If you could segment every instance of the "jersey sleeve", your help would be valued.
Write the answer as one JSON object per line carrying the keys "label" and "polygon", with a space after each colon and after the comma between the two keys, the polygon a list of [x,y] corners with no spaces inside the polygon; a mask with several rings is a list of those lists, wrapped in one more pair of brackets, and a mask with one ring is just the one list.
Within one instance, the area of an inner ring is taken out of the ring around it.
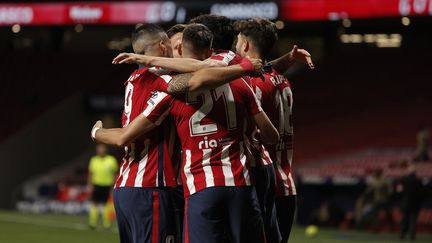
{"label": "jersey sleeve", "polygon": [[226,51],[228,52],[223,52],[213,55],[209,58],[210,61],[215,62],[219,62],[221,65],[226,66],[237,64],[241,61],[242,58],[231,51]]}
{"label": "jersey sleeve", "polygon": [[147,117],[150,121],[159,126],[169,113],[174,98],[170,95],[166,93],[157,91],[153,91],[152,95],[148,101],[146,102],[144,110],[142,114]]}
{"label": "jersey sleeve", "polygon": [[155,90],[158,91],[164,92],[166,93],[168,89],[168,85],[170,81],[171,81],[174,76],[172,75],[160,75],[162,76],[158,76],[155,80]]}

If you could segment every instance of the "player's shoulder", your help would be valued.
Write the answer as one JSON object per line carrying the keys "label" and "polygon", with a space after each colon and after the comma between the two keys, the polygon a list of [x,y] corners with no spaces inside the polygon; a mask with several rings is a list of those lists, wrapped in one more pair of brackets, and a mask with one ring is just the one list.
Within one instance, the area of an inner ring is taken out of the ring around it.
{"label": "player's shoulder", "polygon": [[171,74],[169,70],[163,69],[159,67],[151,67],[153,68],[149,68],[148,73],[156,78],[155,79],[155,80],[162,81],[166,82],[164,83],[169,83],[172,79],[174,75]]}
{"label": "player's shoulder", "polygon": [[226,64],[227,65],[239,64],[242,59],[239,55],[230,50],[217,50],[210,58],[211,60],[215,60],[220,61]]}
{"label": "player's shoulder", "polygon": [[251,79],[251,82],[254,87],[256,86],[261,88],[262,89],[266,89],[283,88],[288,86],[289,87],[291,86],[288,80],[285,76],[281,74],[271,67],[269,68],[271,69],[264,69],[263,75],[262,76],[263,78],[259,77],[255,77]]}
{"label": "player's shoulder", "polygon": [[291,87],[291,85],[287,77],[280,73],[276,70],[273,68],[272,67],[271,78],[272,78],[271,81],[282,85],[283,86],[287,86]]}
{"label": "player's shoulder", "polygon": [[252,89],[250,78],[249,76],[245,76],[232,80],[229,84],[230,86],[233,91],[239,93],[250,92]]}
{"label": "player's shoulder", "polygon": [[161,68],[159,67],[140,67],[140,68],[136,70],[130,75],[128,79],[125,83],[130,82],[132,83],[137,82],[147,81],[159,79],[169,82],[171,80],[171,76],[169,71]]}

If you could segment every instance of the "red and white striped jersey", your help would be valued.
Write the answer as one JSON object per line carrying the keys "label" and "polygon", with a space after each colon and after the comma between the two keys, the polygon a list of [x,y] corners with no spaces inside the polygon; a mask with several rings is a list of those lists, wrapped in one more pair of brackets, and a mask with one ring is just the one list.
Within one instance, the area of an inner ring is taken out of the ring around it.
{"label": "red and white striped jersey", "polygon": [[[173,152],[176,141],[176,133],[171,121],[165,120],[162,124],[152,131],[138,138],[131,144],[125,147],[125,155],[122,162],[117,180],[115,184],[115,188],[124,187],[167,187],[176,186],[176,174],[173,168],[176,161],[173,157]],[[127,125],[143,112],[146,102],[157,93],[154,93],[155,87],[161,80],[165,83],[164,79],[172,79],[163,69],[151,68],[142,68],[134,71],[126,82],[124,110],[122,118],[123,127]],[[163,121],[162,115],[160,121]]]}
{"label": "red and white striped jersey", "polygon": [[275,145],[261,145],[261,164],[266,165],[273,162],[276,174],[276,195],[280,196],[297,195],[292,172],[293,142],[292,109],[293,99],[290,83],[284,76],[272,69],[271,73],[266,71],[263,75],[265,79],[264,81],[260,78],[251,78],[251,85],[256,95],[260,101],[263,109],[278,131],[280,135],[280,141]]}
{"label": "red and white striped jersey", "polygon": [[168,109],[175,123],[182,147],[183,152],[182,167],[182,177],[185,196],[188,196],[206,188],[217,186],[246,186],[251,185],[249,170],[250,165],[246,160],[243,137],[246,127],[246,119],[262,111],[257,99],[249,85],[242,79],[238,79],[214,89],[206,91],[192,92],[185,95],[172,96],[162,93],[150,99],[148,105],[153,104],[149,112],[145,111],[144,115],[151,121],[156,122]]}

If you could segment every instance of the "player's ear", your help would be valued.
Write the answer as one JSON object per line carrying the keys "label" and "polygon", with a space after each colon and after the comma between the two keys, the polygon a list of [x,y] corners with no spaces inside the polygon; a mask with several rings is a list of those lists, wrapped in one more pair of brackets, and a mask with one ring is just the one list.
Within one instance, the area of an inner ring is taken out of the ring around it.
{"label": "player's ear", "polygon": [[183,49],[182,44],[179,44],[177,51],[180,57],[181,55],[182,57],[182,54],[183,50],[181,49]]}
{"label": "player's ear", "polygon": [[164,57],[167,52],[167,48],[163,40],[162,39],[159,43],[159,46],[160,52],[164,54]]}
{"label": "player's ear", "polygon": [[243,48],[244,52],[247,53],[250,47],[250,44],[248,40],[245,40]]}

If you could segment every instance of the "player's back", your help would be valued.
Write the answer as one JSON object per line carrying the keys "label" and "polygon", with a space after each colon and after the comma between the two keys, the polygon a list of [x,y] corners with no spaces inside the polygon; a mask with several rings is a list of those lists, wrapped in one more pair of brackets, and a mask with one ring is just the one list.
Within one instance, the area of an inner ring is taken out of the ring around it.
{"label": "player's back", "polygon": [[251,79],[251,85],[256,95],[260,101],[263,109],[278,131],[280,136],[278,144],[262,146],[261,160],[262,164],[266,164],[271,160],[275,165],[277,184],[277,195],[296,195],[296,190],[294,184],[291,167],[293,151],[293,137],[292,114],[292,109],[293,99],[290,82],[283,76],[272,69],[267,71],[263,74],[264,80],[257,78]]}
{"label": "player's back", "polygon": [[[169,120],[165,120],[162,124],[155,129],[137,139],[125,148],[125,153],[115,187],[151,187],[176,186],[176,179],[172,164],[171,157],[174,154],[170,150],[175,142],[172,138],[172,133],[176,133]],[[133,72],[126,82],[124,110],[122,118],[122,125],[126,126],[143,112],[147,102],[154,94],[155,86],[158,80],[168,77],[165,71],[157,68],[142,68]]]}
{"label": "player's back", "polygon": [[216,186],[245,186],[251,184],[248,166],[244,150],[243,136],[247,117],[262,111],[249,85],[242,79],[237,79],[228,84],[223,85],[215,89],[206,91],[192,92],[185,95],[177,96],[172,105],[171,112],[179,134],[184,154],[182,175],[186,196],[206,188]]}

